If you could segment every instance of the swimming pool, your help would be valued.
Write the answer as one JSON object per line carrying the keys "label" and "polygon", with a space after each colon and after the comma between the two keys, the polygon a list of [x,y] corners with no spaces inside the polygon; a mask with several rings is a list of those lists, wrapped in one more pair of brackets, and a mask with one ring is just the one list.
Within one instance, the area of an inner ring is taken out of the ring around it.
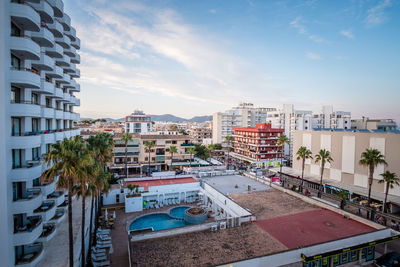
{"label": "swimming pool", "polygon": [[170,210],[171,217],[168,213],[154,213],[142,216],[133,221],[132,222],[129,227],[130,230],[139,230],[149,228],[153,228],[154,231],[185,226],[187,225],[184,220],[185,212],[191,207],[185,206],[179,206]]}

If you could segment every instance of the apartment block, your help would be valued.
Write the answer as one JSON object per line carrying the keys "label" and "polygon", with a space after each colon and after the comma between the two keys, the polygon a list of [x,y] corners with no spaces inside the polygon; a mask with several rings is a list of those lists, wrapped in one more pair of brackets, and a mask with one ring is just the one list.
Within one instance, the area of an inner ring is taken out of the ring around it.
{"label": "apartment block", "polygon": [[398,126],[397,125],[396,121],[392,119],[371,119],[367,117],[362,117],[364,118],[360,119],[351,120],[351,125],[352,129],[359,130],[368,130],[387,131],[396,131]]}
{"label": "apartment block", "polygon": [[226,136],[231,136],[234,132],[233,128],[238,127],[255,127],[257,123],[261,123],[266,122],[268,112],[277,110],[273,108],[257,108],[251,103],[241,103],[238,107],[234,107],[231,109],[224,112],[218,112],[213,114],[213,126],[212,133],[213,143],[221,143],[225,141]]}
{"label": "apartment block", "polygon": [[130,133],[137,133],[144,134],[152,131],[152,125],[151,116],[147,116],[143,111],[135,110],[133,113],[125,118],[125,132]]}
{"label": "apartment block", "polygon": [[188,130],[187,131],[191,139],[191,141],[192,143],[203,144],[203,141],[207,142],[208,140],[212,138],[212,129],[208,127],[195,127],[197,128],[192,128]]}
{"label": "apartment block", "polygon": [[64,217],[64,191],[56,189],[57,179],[47,182],[43,181],[39,178],[47,166],[43,165],[43,154],[49,151],[50,145],[79,134],[79,129],[75,128],[75,121],[79,120],[79,115],[73,110],[80,105],[80,100],[73,94],[80,91],[80,86],[76,80],[80,75],[80,70],[76,67],[80,62],[80,57],[77,52],[80,48],[80,40],[71,24],[71,19],[63,10],[63,2],[59,0],[15,1],[0,1],[0,15],[2,28],[1,37],[1,60],[3,64],[0,82],[1,102],[0,121],[2,126],[0,167],[1,171],[1,210],[3,215],[0,221],[2,242],[0,255],[2,259],[2,266],[37,266],[44,256],[46,244],[56,235],[58,222]]}

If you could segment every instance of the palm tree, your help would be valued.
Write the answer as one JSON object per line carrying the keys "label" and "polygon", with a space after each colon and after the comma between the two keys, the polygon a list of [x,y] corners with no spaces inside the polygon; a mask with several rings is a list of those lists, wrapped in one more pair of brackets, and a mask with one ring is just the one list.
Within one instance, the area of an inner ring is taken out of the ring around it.
{"label": "palm tree", "polygon": [[151,154],[151,150],[155,145],[156,144],[152,141],[146,141],[144,145],[145,145],[146,152],[148,152],[148,173],[149,177],[151,175],[150,168],[150,163],[151,157],[150,152]]}
{"label": "palm tree", "polygon": [[359,164],[363,166],[367,166],[369,168],[368,187],[368,206],[370,206],[371,198],[371,191],[373,180],[373,175],[375,168],[376,167],[380,164],[388,165],[387,164],[387,163],[384,158],[384,157],[379,150],[370,148],[369,149],[367,148],[361,155],[361,160],[360,158]]}
{"label": "palm tree", "polygon": [[391,189],[393,189],[395,185],[399,186],[400,184],[400,180],[397,175],[396,173],[393,173],[389,171],[383,172],[385,173],[379,174],[384,178],[377,183],[386,183],[386,189],[384,203],[384,212],[387,212],[387,206],[386,208],[387,202],[387,196],[389,191],[389,187]]}
{"label": "palm tree", "polygon": [[302,177],[302,181],[301,185],[303,185],[304,177],[304,173],[305,163],[306,159],[312,159],[312,153],[307,147],[301,146],[297,152],[297,154],[296,152],[297,158],[295,159],[300,160],[301,158],[302,162],[302,174],[301,179]]}
{"label": "palm tree", "polygon": [[207,147],[209,151],[210,155],[210,157],[212,157],[212,153],[215,149],[215,145],[213,144],[209,144]]}
{"label": "palm tree", "polygon": [[171,155],[171,160],[170,171],[172,168],[173,157],[174,153],[177,153],[178,151],[176,146],[170,146],[169,149],[169,151]]}
{"label": "palm tree", "polygon": [[128,174],[127,161],[127,155],[128,151],[127,150],[128,142],[131,141],[132,141],[132,137],[131,134],[127,133],[124,133],[122,136],[121,140],[124,141],[125,145],[125,174],[126,178],[128,178]]}
{"label": "palm tree", "polygon": [[85,152],[85,145],[81,136],[76,136],[71,139],[64,139],[62,142],[52,145],[49,152],[43,156],[45,165],[52,166],[43,172],[42,177],[45,181],[50,181],[59,176],[57,187],[67,189],[68,193],[68,216],[69,250],[69,263],[70,267],[73,267],[74,262],[73,249],[73,236],[72,213],[72,201],[73,187],[80,177],[84,177],[86,173],[86,167],[90,161],[90,157]]}
{"label": "palm tree", "polygon": [[232,142],[234,141],[234,137],[232,136],[226,136],[225,138],[225,142],[226,142],[228,146],[227,161],[227,169],[229,169],[229,154],[231,147]]}
{"label": "palm tree", "polygon": [[280,179],[282,179],[282,170],[283,158],[284,152],[283,154],[284,146],[285,144],[289,144],[289,140],[286,135],[282,134],[281,134],[278,139],[277,142],[278,146],[282,146],[282,150],[280,166]]}
{"label": "palm tree", "polygon": [[333,159],[331,156],[331,152],[325,149],[321,149],[318,154],[315,155],[315,163],[321,162],[320,181],[320,191],[322,191],[323,187],[322,183],[324,170],[325,166],[326,163],[330,163],[334,160]]}
{"label": "palm tree", "polygon": [[187,151],[190,155],[190,168],[192,165],[192,155],[196,153],[194,152],[196,152],[194,147],[189,147],[187,150]]}

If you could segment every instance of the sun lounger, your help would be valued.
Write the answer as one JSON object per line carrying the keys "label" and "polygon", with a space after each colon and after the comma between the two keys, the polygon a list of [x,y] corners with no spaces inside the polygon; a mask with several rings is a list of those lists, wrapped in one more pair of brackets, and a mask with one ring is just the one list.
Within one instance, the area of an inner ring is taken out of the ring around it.
{"label": "sun lounger", "polygon": [[102,244],[100,245],[107,244],[111,244],[111,240],[107,240],[103,241],[102,240],[98,240],[97,243],[98,244]]}
{"label": "sun lounger", "polygon": [[92,251],[95,253],[104,253],[107,251],[104,249],[99,249],[95,247],[92,247]]}
{"label": "sun lounger", "polygon": [[107,241],[111,240],[111,237],[109,236],[97,236],[99,240],[103,241]]}
{"label": "sun lounger", "polygon": [[93,260],[98,261],[107,260],[107,258],[106,254],[102,253],[103,254],[94,254],[92,253],[91,255]]}
{"label": "sun lounger", "polygon": [[101,267],[108,266],[110,265],[110,261],[104,261],[100,262],[92,261],[93,266],[96,267]]}
{"label": "sun lounger", "polygon": [[109,248],[113,245],[111,244],[97,244],[96,247],[100,249]]}
{"label": "sun lounger", "polygon": [[108,229],[103,229],[99,228],[98,231],[98,232],[105,233],[109,234],[110,232],[110,230]]}

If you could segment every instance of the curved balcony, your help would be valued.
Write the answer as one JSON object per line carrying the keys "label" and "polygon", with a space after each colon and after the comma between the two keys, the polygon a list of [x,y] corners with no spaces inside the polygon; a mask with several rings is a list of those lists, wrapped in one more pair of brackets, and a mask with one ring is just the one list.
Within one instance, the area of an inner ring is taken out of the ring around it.
{"label": "curved balcony", "polygon": [[75,96],[71,96],[71,102],[72,102],[74,106],[80,106],[80,99],[76,98]]}
{"label": "curved balcony", "polygon": [[54,37],[55,37],[59,38],[63,36],[63,27],[60,22],[59,22],[56,20],[55,19],[53,23],[47,23],[47,26],[49,30],[53,33]]}
{"label": "curved balcony", "polygon": [[57,58],[55,59],[62,58],[64,56],[63,53],[63,49],[60,45],[55,43],[53,47],[47,47],[45,50],[46,54],[53,58]]}
{"label": "curved balcony", "polygon": [[62,78],[63,76],[63,69],[61,67],[54,65],[54,67],[53,71],[46,72],[46,73],[49,77],[56,78]]}
{"label": "curved balcony", "polygon": [[13,241],[14,246],[19,246],[33,243],[38,238],[39,238],[42,233],[43,229],[43,222],[41,216],[29,216],[26,223],[22,225],[19,225],[15,226],[14,232]]}
{"label": "curved balcony", "polygon": [[50,221],[50,219],[54,217],[56,210],[55,200],[46,200],[42,202],[42,203],[39,207],[34,210],[34,214],[42,216],[43,221],[46,222]]}
{"label": "curved balcony", "polygon": [[16,182],[28,182],[41,176],[42,172],[42,164],[38,163],[29,163],[20,167],[11,169],[10,175],[12,180]]}
{"label": "curved balcony", "polygon": [[48,200],[52,200],[54,201],[56,206],[58,206],[62,204],[65,200],[65,196],[64,191],[60,190],[56,191],[55,191],[48,195],[47,194],[47,198]]}
{"label": "curved balcony", "polygon": [[71,131],[71,135],[72,137],[75,136],[80,135],[80,129],[74,129]]}
{"label": "curved balcony", "polygon": [[17,258],[16,257],[15,266],[18,267],[33,267],[37,265],[42,259],[44,254],[44,248],[42,243],[40,242],[37,242],[24,246],[24,254],[23,254]]}
{"label": "curved balcony", "polygon": [[55,42],[57,43],[65,49],[68,49],[70,46],[71,42],[68,36],[64,35],[61,37],[55,38]]}
{"label": "curved balcony", "polygon": [[50,221],[52,223],[58,223],[62,221],[66,216],[66,213],[65,208],[57,208],[56,212],[54,216]]}
{"label": "curved balcony", "polygon": [[68,15],[64,13],[62,18],[60,19],[64,29],[64,31],[69,31],[71,28],[71,19]]}
{"label": "curved balcony", "polygon": [[80,63],[80,55],[76,53],[75,53],[74,57],[71,57],[71,63],[78,64]]}
{"label": "curved balcony", "polygon": [[42,47],[53,47],[54,45],[54,36],[52,32],[45,27],[41,27],[39,32],[32,32],[31,34],[31,38]]}
{"label": "curved balcony", "polygon": [[72,130],[69,129],[65,129],[64,132],[64,138],[68,138],[67,139],[71,138],[71,134]]}
{"label": "curved balcony", "polygon": [[41,107],[41,117],[48,118],[54,118],[54,109],[50,107],[46,107],[45,106]]}
{"label": "curved balcony", "polygon": [[62,141],[64,139],[64,135],[62,131],[60,132],[56,132],[55,135],[56,143],[58,141]]}
{"label": "curved balcony", "polygon": [[70,89],[70,91],[80,92],[80,84],[76,83],[75,86]]}
{"label": "curved balcony", "polygon": [[40,188],[42,193],[43,198],[44,197],[52,193],[56,190],[56,187],[57,179],[52,180],[54,181],[46,182],[42,182],[41,185],[33,187],[36,188]]}
{"label": "curved balcony", "polygon": [[79,121],[80,119],[80,114],[76,113],[71,113],[71,115],[70,119],[75,121]]}
{"label": "curved balcony", "polygon": [[15,214],[25,213],[29,213],[41,206],[43,199],[40,188],[34,188],[26,190],[25,196],[20,199],[12,201],[12,212]]}
{"label": "curved balcony", "polygon": [[59,58],[56,59],[56,62],[59,66],[66,67],[70,65],[70,58],[66,55],[63,54],[63,56]]}
{"label": "curved balcony", "polygon": [[10,73],[9,77],[11,85],[13,85],[19,87],[30,88],[34,88],[39,89],[40,87],[40,75],[34,72],[30,69],[22,68],[24,69],[10,69]]}
{"label": "curved balcony", "polygon": [[72,75],[76,72],[76,68],[75,64],[71,63],[70,65],[69,63],[69,66],[64,67],[65,72],[70,73],[68,74]]}
{"label": "curved balcony", "polygon": [[40,58],[39,60],[35,60],[31,62],[32,66],[33,67],[39,70],[47,71],[51,71],[54,69],[54,65],[55,63],[54,59],[44,53],[42,53],[40,54]]}
{"label": "curved balcony", "polygon": [[80,40],[77,36],[76,39],[76,40],[71,42],[71,45],[75,47],[76,49],[80,49]]}
{"label": "curved balcony", "polygon": [[34,31],[39,31],[40,25],[40,15],[30,6],[24,4],[14,3],[10,3],[10,13],[12,21],[23,30]]}
{"label": "curved balcony", "polygon": [[48,0],[49,3],[52,7],[54,12],[54,16],[61,18],[63,15],[64,9],[64,5],[62,0]]}
{"label": "curved balcony", "polygon": [[43,229],[42,233],[38,239],[39,242],[46,242],[50,240],[55,236],[56,230],[56,225],[53,223],[47,223],[43,225]]}
{"label": "curved balcony", "polygon": [[72,79],[71,79],[69,83],[64,85],[63,87],[65,88],[69,88],[71,90],[76,87],[76,81]]}
{"label": "curved balcony", "polygon": [[58,98],[63,98],[63,90],[60,88],[55,88],[55,95],[54,93],[53,97]]}
{"label": "curved balcony", "polygon": [[63,110],[57,110],[56,108],[55,113],[55,118],[58,119],[63,119]]}
{"label": "curved balcony", "polygon": [[65,33],[71,40],[71,45],[72,43],[72,42],[76,40],[76,32],[75,28],[71,26],[69,31],[64,31],[64,35]]}
{"label": "curved balcony", "polygon": [[40,132],[28,132],[24,133],[19,133],[23,136],[11,136],[10,141],[10,145],[12,149],[27,149],[41,146],[41,137],[39,133]]}
{"label": "curved balcony", "polygon": [[30,5],[35,8],[37,12],[39,12],[42,21],[43,21],[47,23],[53,23],[54,12],[52,7],[45,1],[41,1],[38,3],[30,3]]}
{"label": "curved balcony", "polygon": [[42,143],[49,144],[54,144],[55,142],[55,133],[52,131],[49,130],[44,132],[46,133],[42,135]]}
{"label": "curved balcony", "polygon": [[46,81],[43,77],[41,80],[41,93],[48,94],[54,94],[55,92],[55,88],[53,83]]}
{"label": "curved balcony", "polygon": [[64,49],[64,54],[65,54],[71,57],[75,57],[76,51],[76,49],[75,48],[71,46],[70,48],[66,49]]}
{"label": "curved balcony", "polygon": [[31,117],[40,117],[41,112],[40,111],[41,108],[40,105],[33,103],[30,101],[19,101],[17,102],[11,102],[10,109],[11,116],[18,116],[22,117],[26,116]]}
{"label": "curved balcony", "polygon": [[39,60],[40,58],[40,46],[31,39],[31,38],[27,37],[11,36],[10,41],[10,48],[13,53],[18,57],[23,58],[21,59],[35,60]]}
{"label": "curved balcony", "polygon": [[64,93],[63,95],[63,99],[66,103],[67,102],[71,103],[71,95],[68,93]]}
{"label": "curved balcony", "polygon": [[67,120],[71,120],[71,113],[69,112],[64,112],[64,118],[62,119]]}
{"label": "curved balcony", "polygon": [[76,69],[76,71],[71,73],[71,76],[75,78],[80,78],[80,70],[78,69]]}

